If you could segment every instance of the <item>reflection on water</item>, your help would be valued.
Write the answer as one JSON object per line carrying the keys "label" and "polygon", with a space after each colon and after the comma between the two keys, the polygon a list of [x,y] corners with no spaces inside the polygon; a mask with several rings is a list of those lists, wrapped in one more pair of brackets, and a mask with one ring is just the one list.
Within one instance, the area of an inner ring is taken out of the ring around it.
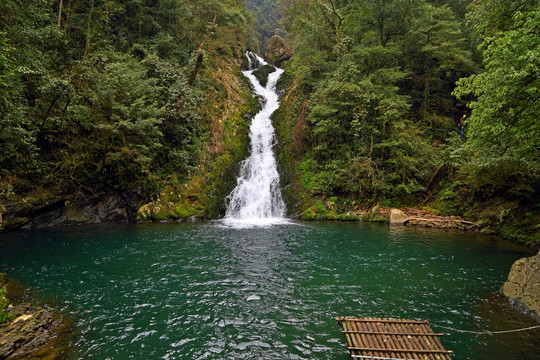
{"label": "reflection on water", "polygon": [[[157,224],[98,226],[6,234],[0,238],[4,251],[0,255],[0,270],[39,288],[44,296],[60,299],[60,307],[76,319],[81,330],[79,344],[87,359],[348,359],[344,340],[334,319],[338,316],[376,316],[427,319],[436,324],[475,331],[518,328],[537,323],[532,317],[522,315],[494,293],[502,284],[513,261],[526,254],[524,249],[495,240],[455,231],[338,223],[303,223],[236,228],[214,222],[197,224]],[[501,336],[475,336],[470,334],[452,333],[442,338],[443,345],[456,352],[455,359],[538,359],[538,331]]]}

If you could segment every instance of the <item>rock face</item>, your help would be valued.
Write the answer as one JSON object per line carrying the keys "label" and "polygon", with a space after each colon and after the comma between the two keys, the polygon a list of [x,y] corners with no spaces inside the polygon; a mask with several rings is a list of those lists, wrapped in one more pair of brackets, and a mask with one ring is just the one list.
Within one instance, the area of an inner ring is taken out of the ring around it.
{"label": "rock face", "polygon": [[264,65],[253,72],[253,74],[258,80],[260,84],[265,88],[268,82],[268,78],[270,74],[276,71],[275,67],[271,65]]}
{"label": "rock face", "polygon": [[540,316],[540,252],[535,256],[526,258],[522,258],[518,260],[513,264],[507,281],[503,286],[501,290],[504,295],[519,302]]}
{"label": "rock face", "polygon": [[138,199],[137,194],[102,193],[100,194],[78,197],[73,196],[59,197],[51,197],[46,199],[29,202],[6,204],[0,207],[0,215],[3,219],[0,223],[0,230],[29,229],[41,228],[50,226],[61,225],[89,224],[93,223],[127,221],[134,217],[137,208],[136,204]]}
{"label": "rock face", "polygon": [[392,208],[390,211],[389,216],[389,221],[390,225],[402,225],[409,221],[409,217],[402,211],[401,210]]}
{"label": "rock face", "polygon": [[31,313],[21,315],[8,324],[0,325],[0,359],[12,360],[19,359],[65,359],[69,346],[69,342],[65,336],[70,334],[70,328],[64,324],[62,320],[46,310],[31,310],[29,307],[26,311]]}
{"label": "rock face", "polygon": [[69,358],[68,354],[74,353],[75,349],[74,344],[76,332],[74,328],[66,322],[64,318],[45,309],[28,304],[20,305],[9,305],[9,300],[3,295],[7,290],[8,296],[14,295],[15,299],[22,290],[18,283],[7,280],[6,274],[0,274],[0,315],[4,315],[0,318],[0,359],[13,360],[45,359],[50,360],[59,360]]}
{"label": "rock face", "polygon": [[274,35],[270,40],[265,56],[268,61],[272,63],[276,66],[279,67],[281,63],[291,58],[292,52],[289,46],[285,43],[284,39],[277,35]]}

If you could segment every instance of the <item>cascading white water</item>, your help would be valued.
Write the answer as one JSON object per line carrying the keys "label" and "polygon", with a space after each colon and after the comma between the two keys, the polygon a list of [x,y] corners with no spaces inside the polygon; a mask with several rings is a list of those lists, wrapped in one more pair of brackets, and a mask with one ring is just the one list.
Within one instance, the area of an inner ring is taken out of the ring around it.
{"label": "cascading white water", "polygon": [[267,64],[264,60],[255,54],[248,52],[246,54],[249,64],[249,70],[242,72],[252,84],[256,94],[262,98],[263,107],[252,120],[250,128],[250,156],[242,162],[236,187],[227,198],[227,208],[225,220],[233,221],[237,220],[244,223],[265,223],[280,222],[285,215],[286,209],[281,194],[279,176],[273,151],[274,131],[270,117],[279,106],[278,95],[275,89],[276,83],[284,70],[278,68],[273,72],[269,74],[267,86],[263,88],[253,73],[256,68]]}

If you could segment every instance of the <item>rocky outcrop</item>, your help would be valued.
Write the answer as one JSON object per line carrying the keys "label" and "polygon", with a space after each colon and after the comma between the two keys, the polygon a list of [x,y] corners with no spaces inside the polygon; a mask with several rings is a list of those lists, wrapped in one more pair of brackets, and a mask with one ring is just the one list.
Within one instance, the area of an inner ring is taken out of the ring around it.
{"label": "rocky outcrop", "polygon": [[23,291],[21,284],[13,281],[7,281],[5,274],[0,274],[0,320],[0,359],[11,360],[42,359],[57,360],[68,358],[68,352],[74,351],[73,344],[76,334],[73,328],[60,316],[42,308],[33,306],[29,304],[10,306],[9,301],[4,295],[7,288],[7,296],[11,298],[12,294]]}
{"label": "rocky outcrop", "polygon": [[41,228],[58,225],[69,225],[127,221],[134,217],[137,210],[137,201],[140,197],[136,194],[104,193],[82,196],[51,196],[44,199],[29,200],[6,204],[0,208],[1,217],[0,230],[29,229]]}
{"label": "rocky outcrop", "polygon": [[540,252],[535,256],[526,258],[522,258],[518,260],[513,264],[507,281],[501,289],[503,294],[509,298],[517,301],[540,316]]}
{"label": "rocky outcrop", "polygon": [[65,335],[70,335],[71,330],[61,319],[45,309],[32,310],[30,306],[25,307],[17,307],[13,312],[24,312],[16,317],[12,322],[0,325],[0,359],[12,360],[33,359],[64,359],[69,346],[69,341],[66,341]]}
{"label": "rocky outcrop", "polygon": [[276,66],[278,67],[285,61],[290,59],[292,55],[292,52],[290,48],[285,42],[285,40],[278,35],[274,35],[270,40],[267,50],[265,54],[265,58]]}
{"label": "rocky outcrop", "polygon": [[403,225],[407,222],[409,221],[409,217],[402,211],[398,209],[393,208],[390,210],[389,217],[389,221],[390,225]]}
{"label": "rocky outcrop", "polygon": [[268,78],[270,74],[276,71],[275,67],[271,65],[264,65],[253,72],[253,74],[257,79],[262,86],[265,88],[268,82]]}

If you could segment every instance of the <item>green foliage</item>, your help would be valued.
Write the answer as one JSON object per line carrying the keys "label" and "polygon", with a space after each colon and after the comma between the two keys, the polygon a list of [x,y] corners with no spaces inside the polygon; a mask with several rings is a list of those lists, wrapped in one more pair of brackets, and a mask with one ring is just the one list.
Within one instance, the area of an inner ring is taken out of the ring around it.
{"label": "green foliage", "polygon": [[0,286],[0,324],[11,321],[15,318],[15,315],[11,314],[7,312],[6,311],[9,305],[9,301],[5,296],[5,288]]}
{"label": "green foliage", "polygon": [[270,39],[274,35],[283,35],[283,31],[280,27],[280,21],[282,17],[282,12],[278,0],[247,0],[248,9],[255,15],[255,29],[259,45],[259,53],[264,54]]}
{"label": "green foliage", "polygon": [[402,45],[406,54],[409,58],[405,66],[415,75],[413,80],[409,82],[413,98],[413,108],[426,126],[430,135],[445,142],[456,126],[454,118],[458,104],[452,94],[455,82],[460,78],[471,74],[476,68],[472,60],[472,54],[469,50],[469,43],[461,31],[462,25],[448,6],[437,7],[429,5],[424,5],[422,14],[415,23],[415,28],[408,32]]}
{"label": "green foliage", "polygon": [[[174,174],[182,180],[187,179],[200,162],[201,153],[210,130],[211,114],[201,104],[216,97],[213,92],[228,93],[225,87],[217,88],[205,68],[216,65],[207,59],[229,59],[241,56],[240,46],[248,33],[252,18],[241,1],[215,1],[195,2],[182,0],[138,1],[69,0],[61,2],[49,0],[7,0],[0,3],[0,151],[0,193],[20,193],[44,187],[67,192],[79,191],[90,192],[105,190],[133,190],[147,195],[158,190],[158,179]],[[207,34],[200,81],[189,87],[186,80],[195,65],[195,52]],[[208,24],[216,13],[219,27],[208,34]]]}
{"label": "green foliage", "polygon": [[[472,2],[470,18],[478,22],[476,27],[483,40],[482,46],[484,57],[485,72],[460,80],[455,92],[458,97],[474,95],[478,100],[471,102],[472,114],[468,121],[468,148],[483,153],[482,158],[477,158],[478,164],[492,166],[498,163],[512,161],[524,162],[524,165],[537,174],[540,170],[540,145],[538,141],[540,134],[540,125],[538,121],[540,110],[540,104],[537,100],[540,95],[540,81],[538,77],[540,70],[540,64],[537,59],[540,58],[540,41],[537,34],[540,26],[540,13],[536,1],[525,1],[512,12],[507,13],[510,2],[487,1],[485,2]],[[504,14],[503,18],[493,18],[492,12],[484,13],[485,3],[491,3],[495,13]]]}
{"label": "green foliage", "polygon": [[[517,238],[529,237],[536,225],[523,219],[534,219],[540,181],[539,104],[538,1],[462,0],[443,1],[435,0],[334,1],[282,0],[285,17],[284,24],[294,56],[286,72],[288,87],[284,98],[283,111],[276,118],[280,142],[278,159],[286,170],[287,196],[307,219],[336,217],[326,200],[335,196],[356,199],[388,200],[388,204],[426,205],[431,211],[477,219],[486,207],[514,204],[524,212],[510,220],[500,220],[499,211],[493,218],[498,229]],[[463,114],[467,118],[464,137],[457,129]],[[467,102],[471,103],[472,115],[466,108]],[[482,54],[485,71],[480,72]],[[301,194],[297,196],[290,195],[291,189]],[[516,231],[521,223],[527,230]],[[285,161],[295,162],[293,169]],[[481,40],[480,52],[475,47]]]}
{"label": "green foliage", "polygon": [[[470,155],[470,164],[462,169],[460,176],[464,179],[475,202],[488,202],[494,198],[501,198],[508,202],[518,201],[523,209],[531,209],[539,199],[540,177],[540,126],[538,122],[540,111],[538,99],[540,95],[540,83],[538,76],[540,69],[540,41],[537,35],[540,25],[540,14],[537,1],[508,2],[489,0],[490,1],[472,1],[468,18],[482,41],[483,60],[485,68],[484,72],[460,80],[455,91],[456,96],[470,99],[471,115],[467,120],[467,141],[464,148]],[[520,233],[530,239],[530,234],[524,234],[525,230],[534,227],[532,223],[528,225],[528,217],[524,214],[514,220],[512,224],[502,223],[505,236],[523,241],[524,237],[511,235]]]}
{"label": "green foliage", "polygon": [[392,206],[392,200],[388,199],[385,200],[380,202],[379,204],[383,206],[388,207]]}
{"label": "green foliage", "polygon": [[460,24],[448,6],[437,7],[422,1],[367,1],[347,2],[298,0],[285,2],[286,28],[290,33],[294,56],[289,69],[296,79],[290,91],[300,91],[299,97],[309,99],[306,114],[305,140],[308,150],[299,167],[304,177],[304,189],[309,190],[315,195],[331,196],[335,194],[366,198],[373,197],[393,199],[422,194],[426,190],[425,185],[442,160],[439,149],[441,141],[452,139],[460,104],[452,98],[453,83],[463,74],[468,75],[474,67],[467,43],[460,31]]}

